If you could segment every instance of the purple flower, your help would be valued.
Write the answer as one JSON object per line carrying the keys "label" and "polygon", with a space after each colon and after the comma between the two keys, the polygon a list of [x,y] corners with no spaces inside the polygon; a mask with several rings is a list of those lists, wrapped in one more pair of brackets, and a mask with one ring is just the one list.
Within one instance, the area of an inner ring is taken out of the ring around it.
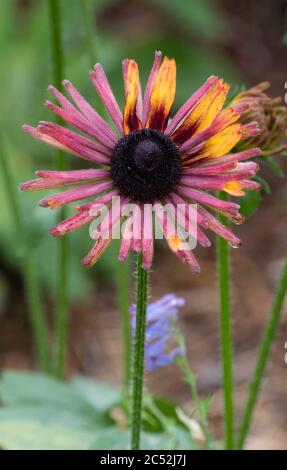
{"label": "purple flower", "polygon": [[[181,348],[172,345],[174,337],[174,326],[178,316],[178,309],[184,305],[185,305],[185,299],[177,297],[173,294],[168,294],[159,299],[159,300],[149,304],[147,308],[147,323],[146,332],[145,355],[145,364],[148,371],[152,371],[159,367],[171,364],[177,356],[185,354]],[[136,324],[136,305],[130,306],[132,335],[135,336]]]}

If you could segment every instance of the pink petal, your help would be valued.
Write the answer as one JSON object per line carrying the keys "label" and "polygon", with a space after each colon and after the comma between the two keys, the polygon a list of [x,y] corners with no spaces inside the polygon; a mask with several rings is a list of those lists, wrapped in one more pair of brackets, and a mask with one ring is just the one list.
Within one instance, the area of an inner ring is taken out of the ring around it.
{"label": "pink petal", "polygon": [[114,196],[119,196],[119,194],[118,190],[113,190],[109,192],[96,198],[96,199],[87,203],[79,205],[76,205],[75,208],[80,211],[86,210],[90,210],[92,209],[94,205],[103,204],[109,204]]}
{"label": "pink petal", "polygon": [[69,151],[87,160],[99,163],[106,164],[110,164],[110,158],[94,150],[89,147],[82,144],[78,140],[66,133],[62,133],[57,127],[40,124],[37,129],[42,134],[46,135],[56,141],[63,145]]}
{"label": "pink petal", "polygon": [[45,106],[52,111],[62,119],[77,128],[84,133],[93,138],[111,150],[114,148],[114,143],[103,133],[98,129],[92,126],[89,121],[78,112],[71,112],[54,104],[49,101],[45,101]]}
{"label": "pink petal", "polygon": [[143,268],[148,269],[151,267],[153,259],[154,244],[153,241],[153,222],[152,205],[148,204],[144,204],[143,217],[144,217],[143,224],[143,238],[142,242],[143,264]]}
{"label": "pink petal", "polygon": [[237,162],[260,156],[262,152],[260,148],[254,148],[246,150],[237,153],[225,155],[226,156],[219,157],[215,159],[213,158],[208,158],[204,160],[204,166],[207,167],[215,165],[228,163]]}
{"label": "pink petal", "polygon": [[26,133],[30,135],[34,138],[42,142],[52,146],[60,150],[67,152],[72,153],[69,148],[68,148],[59,142],[52,138],[48,136],[43,134],[37,129],[31,126],[27,125],[22,125],[22,130]]}
{"label": "pink petal", "polygon": [[255,136],[261,133],[261,129],[259,127],[257,121],[254,121],[242,126],[241,125],[242,139],[244,139]]}
{"label": "pink petal", "polygon": [[[73,120],[75,124],[74,124],[64,117],[63,119],[82,130],[93,137],[108,148],[112,148],[113,144],[117,141],[117,137],[112,130],[104,120],[100,116],[100,120],[91,121],[74,106],[70,102],[65,96],[54,87],[52,86],[48,87],[48,89],[51,93],[61,105],[64,112],[63,115],[70,116],[70,120]],[[59,107],[53,107],[55,108],[50,107],[51,110],[57,114],[60,115]],[[44,104],[49,107],[47,103],[51,103],[49,101]],[[89,128],[89,132],[84,129]]]}
{"label": "pink petal", "polygon": [[221,172],[229,170],[233,170],[236,166],[237,165],[236,161],[230,162],[220,163],[207,166],[200,164],[198,166],[194,166],[188,167],[183,168],[183,175],[200,176],[207,176],[216,175]]}
{"label": "pink petal", "polygon": [[258,169],[258,165],[256,163],[250,162],[252,164],[241,168],[243,167],[237,169],[232,172],[224,174],[219,174],[211,176],[192,176],[186,175],[181,178],[180,183],[188,186],[200,189],[211,190],[217,190],[222,188],[227,182],[236,181],[240,181],[246,178],[250,178],[254,177]]}
{"label": "pink petal", "polygon": [[[179,195],[175,193],[171,193],[170,198],[175,207],[179,204],[184,204],[188,206],[189,208],[189,203],[184,199],[179,196]],[[197,213],[197,220],[199,224],[207,228],[208,226],[208,224],[206,220],[201,214]]]}
{"label": "pink petal", "polygon": [[40,190],[54,188],[58,188],[73,184],[79,184],[84,182],[88,182],[92,180],[98,179],[109,178],[109,172],[99,169],[93,169],[89,170],[78,170],[62,172],[54,171],[37,171],[36,175],[41,177],[21,184],[19,189],[22,191],[27,191]]}
{"label": "pink petal", "polygon": [[[192,273],[196,274],[200,272],[200,267],[196,259],[193,254],[191,249],[182,250],[178,249],[177,251],[173,251],[183,262],[188,264],[189,265],[192,272]],[[167,225],[166,218],[163,217],[163,212],[159,205],[154,206],[156,217],[163,231],[164,236],[168,240],[170,236],[168,231],[167,229]]]}
{"label": "pink petal", "polygon": [[[172,194],[169,199],[175,205],[176,209],[177,219],[181,226],[184,228],[185,232],[187,232],[199,242],[201,246],[206,247],[210,247],[211,243],[208,238],[198,225],[200,224],[199,220],[204,221],[204,226],[208,226],[205,221],[201,214],[196,211],[196,222],[191,223],[189,219],[190,215],[190,205],[184,201],[175,203],[178,195]],[[197,222],[196,228],[192,226]],[[184,210],[181,208],[184,207]]]}
{"label": "pink petal", "polygon": [[86,267],[90,267],[97,262],[97,261],[112,241],[112,238],[108,239],[99,239],[95,244],[86,257],[82,260],[82,264]]}
{"label": "pink petal", "polygon": [[[122,210],[123,206],[127,203],[128,199],[126,197],[125,199],[118,197],[113,197],[112,206],[108,211],[99,225],[96,229],[90,232],[90,236],[94,239],[105,238],[109,238],[113,235],[110,232],[113,227],[115,227],[120,218],[122,214]],[[96,203],[91,207],[90,211],[90,215],[96,214],[97,210],[97,206],[103,206],[103,203]]]}
{"label": "pink petal", "polygon": [[96,218],[89,215],[89,211],[82,211],[66,219],[50,229],[49,232],[51,234],[55,237],[58,237],[75,230],[93,221]]}
{"label": "pink petal", "polygon": [[123,117],[112,91],[104,71],[100,64],[95,64],[95,70],[90,72],[90,76],[93,83],[97,90],[99,95],[104,103],[114,123],[122,135],[123,133]]}
{"label": "pink petal", "polygon": [[138,253],[142,251],[142,225],[143,223],[142,208],[138,206],[135,206],[136,210],[134,210],[132,215],[133,219],[133,230],[132,247],[133,251],[137,252]]}
{"label": "pink petal", "polygon": [[126,260],[131,249],[132,243],[132,217],[130,217],[124,222],[121,241],[120,243],[119,258],[119,260],[122,261],[122,262]]}
{"label": "pink petal", "polygon": [[56,171],[44,170],[38,170],[36,173],[37,176],[45,178],[56,178],[65,181],[69,181],[73,182],[77,181],[80,182],[93,179],[104,178],[110,177],[110,172],[106,170],[102,169],[84,169],[82,170]]}
{"label": "pink petal", "polygon": [[199,205],[198,210],[207,220],[208,220],[210,229],[217,234],[228,241],[233,247],[237,247],[241,245],[241,240],[234,235],[228,228],[221,223],[211,214],[205,209]]}
{"label": "pink petal", "polygon": [[52,209],[56,209],[61,206],[65,204],[90,197],[105,191],[111,188],[113,183],[111,182],[104,182],[96,184],[89,185],[79,188],[74,189],[53,195],[41,200],[39,203],[40,206],[45,207],[51,207]]}
{"label": "pink petal", "polygon": [[70,81],[64,79],[63,85],[72,98],[79,109],[86,118],[90,121],[91,125],[96,127],[108,136],[110,140],[116,143],[118,139],[117,135],[115,133],[108,124],[93,108],[83,97],[73,85]]}
{"label": "pink petal", "polygon": [[255,190],[259,191],[261,188],[261,184],[255,181],[245,180],[241,181],[241,182],[246,189]]}
{"label": "pink petal", "polygon": [[89,139],[85,137],[80,134],[69,129],[54,123],[46,121],[39,121],[39,125],[43,126],[43,128],[47,128],[53,129],[66,136],[69,137],[85,147],[87,147],[105,156],[110,157],[111,151],[99,143]]}
{"label": "pink petal", "polygon": [[200,272],[200,268],[199,264],[197,260],[193,254],[192,250],[180,250],[175,253],[184,263],[188,264],[192,274],[199,274]]}
{"label": "pink petal", "polygon": [[228,216],[233,217],[237,217],[239,213],[240,205],[234,203],[229,201],[223,201],[210,194],[198,190],[194,190],[190,188],[186,188],[179,186],[177,189],[179,193],[197,202],[208,206]]}

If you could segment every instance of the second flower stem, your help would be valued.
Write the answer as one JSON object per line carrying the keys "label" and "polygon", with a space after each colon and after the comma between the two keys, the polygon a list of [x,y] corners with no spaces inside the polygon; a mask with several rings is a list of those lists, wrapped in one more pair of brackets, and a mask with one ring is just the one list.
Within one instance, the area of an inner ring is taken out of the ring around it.
{"label": "second flower stem", "polygon": [[242,419],[240,424],[238,442],[238,448],[242,449],[244,445],[250,426],[254,410],[257,400],[264,375],[271,348],[280,320],[284,301],[287,291],[287,258],[286,258],[273,303],[271,313],[264,331],[259,350],[256,363],[250,384]]}
{"label": "second flower stem", "polygon": [[137,261],[137,282],[136,327],[134,342],[133,361],[132,384],[132,402],[131,425],[131,447],[134,451],[140,449],[140,436],[141,432],[142,410],[143,385],[144,381],[144,360],[145,344],[146,322],[147,297],[148,293],[148,272],[142,268],[142,254],[138,254]]}
{"label": "second flower stem", "polygon": [[[223,381],[224,407],[225,441],[225,445],[226,449],[233,449],[234,443],[234,417],[233,394],[233,352],[232,329],[232,319],[230,273],[230,255],[228,243],[222,238],[217,236],[217,258],[218,280],[219,291],[220,313],[220,342],[221,358]],[[224,193],[220,193],[220,198],[225,200],[227,195]],[[220,215],[219,219],[222,223],[226,223],[225,218]]]}
{"label": "second flower stem", "polygon": [[[56,315],[55,328],[55,340],[56,344],[55,361],[55,375],[61,379],[64,374],[65,362],[67,345],[68,323],[68,295],[67,291],[68,269],[68,243],[66,238],[60,238],[58,248],[58,274]],[[54,80],[58,90],[62,87],[61,82],[63,78],[63,71],[64,65],[62,45],[61,24],[61,12],[59,0],[49,0],[50,15],[51,45],[52,47],[54,74]],[[58,152],[58,162],[59,170],[65,170],[65,158],[62,152]],[[59,214],[59,220],[65,219],[66,215],[65,209],[62,209]],[[58,121],[61,125],[61,120]]]}

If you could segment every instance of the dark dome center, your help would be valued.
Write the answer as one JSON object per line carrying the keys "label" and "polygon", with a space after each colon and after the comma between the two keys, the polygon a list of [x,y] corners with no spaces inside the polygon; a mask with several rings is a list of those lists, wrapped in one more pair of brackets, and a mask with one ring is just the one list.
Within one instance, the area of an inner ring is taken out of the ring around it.
{"label": "dark dome center", "polygon": [[128,135],[120,139],[113,151],[111,163],[111,174],[115,184],[122,194],[136,201],[145,202],[152,202],[167,196],[178,182],[181,174],[181,162],[180,153],[176,145],[164,133],[150,129],[143,129],[138,131],[134,131]]}

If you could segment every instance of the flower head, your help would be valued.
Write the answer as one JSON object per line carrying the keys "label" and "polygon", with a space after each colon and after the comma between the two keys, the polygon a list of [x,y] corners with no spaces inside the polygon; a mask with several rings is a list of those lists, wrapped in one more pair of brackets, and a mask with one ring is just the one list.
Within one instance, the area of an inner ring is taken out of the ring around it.
{"label": "flower head", "polygon": [[242,142],[237,146],[241,149],[245,149],[257,146],[261,148],[263,156],[271,156],[279,154],[287,150],[287,110],[286,106],[282,106],[280,97],[276,98],[272,98],[265,92],[270,86],[270,82],[263,82],[238,94],[233,100],[231,105],[247,105],[246,110],[242,114],[240,121],[245,125],[256,120],[260,129],[260,134],[251,137]]}
{"label": "flower head", "polygon": [[[230,230],[220,223],[209,210],[218,211],[237,223],[243,221],[239,211],[240,206],[232,201],[221,201],[207,191],[222,190],[234,196],[242,196],[245,188],[258,189],[259,185],[251,179],[257,171],[257,163],[245,161],[260,154],[260,149],[254,148],[231,154],[233,148],[241,141],[257,134],[259,130],[256,123],[241,124],[240,117],[246,108],[245,104],[223,108],[229,87],[222,79],[212,76],[193,94],[170,120],[170,114],[176,87],[176,65],[174,59],[162,58],[162,54],[157,51],[144,94],[142,93],[137,62],[127,59],[123,61],[123,73],[126,100],[123,112],[121,112],[101,65],[97,64],[89,75],[113,122],[113,128],[100,116],[69,81],[65,80],[63,84],[70,100],[54,87],[48,87],[58,104],[47,101],[45,106],[81,133],[50,122],[40,122],[37,128],[24,125],[24,131],[41,141],[89,161],[91,169],[64,171],[37,171],[38,179],[21,184],[22,191],[56,188],[75,187],[40,200],[40,206],[56,209],[66,204],[87,199],[89,201],[76,206],[76,214],[61,222],[49,231],[56,238],[98,219],[98,213],[92,209],[99,204],[105,204],[109,209],[101,224],[105,229],[105,236],[100,236],[83,262],[86,267],[94,264],[112,240],[111,229],[120,222],[124,222],[119,258],[125,260],[130,250],[142,252],[144,269],[151,267],[153,256],[153,221],[155,216],[172,251],[183,261],[189,264],[193,272],[199,272],[199,266],[191,249],[187,247],[182,232],[171,235],[168,231],[168,217],[157,204],[157,209],[153,211],[153,203],[168,204],[175,209],[180,205],[184,209],[176,215],[184,228],[195,217],[194,212],[186,211],[191,202],[197,204],[196,232],[197,240],[203,247],[211,246],[204,230],[208,228],[228,240],[232,246],[238,246],[241,242]],[[140,210],[135,213],[122,212],[128,202],[135,202]],[[116,208],[111,207],[114,196],[121,196]]]}
{"label": "flower head", "polygon": [[[178,309],[184,305],[185,305],[185,299],[177,297],[173,294],[168,294],[159,299],[158,301],[148,304],[147,309],[147,324],[146,331],[145,354],[145,364],[148,371],[152,371],[159,367],[169,365],[179,356],[184,354],[184,351],[180,348],[173,345],[175,323],[178,317]],[[135,336],[136,322],[136,307],[134,304],[130,309],[132,334]]]}

